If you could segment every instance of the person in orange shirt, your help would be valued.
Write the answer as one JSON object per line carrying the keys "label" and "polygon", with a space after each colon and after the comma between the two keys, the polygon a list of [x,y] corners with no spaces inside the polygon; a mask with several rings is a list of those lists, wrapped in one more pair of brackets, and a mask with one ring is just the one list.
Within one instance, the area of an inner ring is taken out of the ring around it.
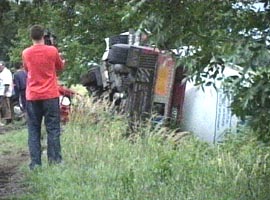
{"label": "person in orange shirt", "polygon": [[26,109],[28,129],[28,143],[31,161],[29,166],[31,170],[41,165],[41,127],[43,116],[47,133],[47,155],[49,163],[59,163],[62,161],[60,140],[60,123],[59,90],[57,80],[57,73],[64,69],[64,61],[62,60],[57,48],[53,46],[45,45],[44,40],[44,28],[39,25],[33,25],[30,30],[30,35],[33,45],[25,49],[22,53],[22,57],[24,68],[27,72],[26,101]]}

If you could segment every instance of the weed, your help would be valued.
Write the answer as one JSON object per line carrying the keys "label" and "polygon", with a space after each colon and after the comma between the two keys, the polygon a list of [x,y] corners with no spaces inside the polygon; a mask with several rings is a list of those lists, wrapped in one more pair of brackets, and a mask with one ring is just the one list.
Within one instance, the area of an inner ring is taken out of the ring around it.
{"label": "weed", "polygon": [[231,199],[244,200],[250,199],[263,200],[268,199],[269,184],[270,178],[270,150],[268,146],[259,144],[248,132],[244,137],[240,134],[228,136],[224,142],[214,146],[204,142],[191,135],[182,138],[177,144],[166,135],[170,134],[174,136],[175,132],[168,133],[168,129],[160,127],[156,129],[146,124],[138,129],[137,133],[127,138],[125,134],[127,127],[127,121],[124,116],[115,116],[107,110],[107,105],[96,106],[88,102],[74,108],[70,123],[66,125],[62,140],[64,164],[52,166],[44,165],[39,172],[27,174],[30,193],[26,195],[25,199],[44,199],[48,200],[83,199],[99,200],[116,199],[164,199],[203,200]]}

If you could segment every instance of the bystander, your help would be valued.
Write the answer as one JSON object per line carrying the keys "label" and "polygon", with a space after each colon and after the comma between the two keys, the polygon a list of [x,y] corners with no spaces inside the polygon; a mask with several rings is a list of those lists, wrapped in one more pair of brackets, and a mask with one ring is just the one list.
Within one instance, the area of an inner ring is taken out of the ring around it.
{"label": "bystander", "polygon": [[18,63],[14,66],[16,67],[16,72],[14,72],[13,77],[14,84],[15,96],[19,98],[19,104],[22,111],[25,112],[26,102],[25,89],[26,91],[26,82],[27,74],[25,70],[22,65],[22,63]]}
{"label": "bystander", "polygon": [[[6,67],[4,62],[2,61],[0,61],[0,111],[1,119],[5,120],[5,123],[8,124],[12,122],[12,113],[11,102],[10,100],[12,95],[13,89],[13,84],[12,75],[11,71],[7,68]],[[1,125],[3,125],[2,122]]]}
{"label": "bystander", "polygon": [[29,167],[33,169],[38,166],[41,166],[41,127],[43,116],[47,133],[47,155],[49,163],[60,163],[62,159],[61,153],[60,136],[60,121],[59,92],[57,80],[57,72],[63,69],[64,63],[60,56],[57,47],[45,45],[44,40],[44,28],[39,25],[33,25],[30,30],[30,35],[33,45],[25,49],[22,53],[22,58],[24,67],[27,73],[26,100],[26,109],[28,129],[28,142],[31,161]]}

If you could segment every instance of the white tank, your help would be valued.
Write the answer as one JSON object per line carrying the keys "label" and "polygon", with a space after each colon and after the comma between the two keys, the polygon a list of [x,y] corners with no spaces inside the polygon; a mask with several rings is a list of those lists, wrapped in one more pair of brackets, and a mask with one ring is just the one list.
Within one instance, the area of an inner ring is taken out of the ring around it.
{"label": "white tank", "polygon": [[[206,141],[211,143],[215,143],[221,141],[227,129],[233,132],[236,132],[236,128],[239,120],[236,116],[232,114],[230,106],[231,101],[227,95],[226,96],[221,86],[223,82],[219,81],[216,81],[217,90],[212,86],[204,86],[204,90],[199,86],[194,86],[194,82],[188,82],[186,85],[185,98],[183,108],[183,126],[184,130],[191,131],[200,138]],[[238,75],[238,72],[227,66],[224,71],[225,77],[232,75]]]}

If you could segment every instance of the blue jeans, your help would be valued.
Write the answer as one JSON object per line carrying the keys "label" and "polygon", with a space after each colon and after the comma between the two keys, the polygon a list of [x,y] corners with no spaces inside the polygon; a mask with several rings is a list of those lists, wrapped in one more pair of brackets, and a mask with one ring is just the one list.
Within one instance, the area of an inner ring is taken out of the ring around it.
{"label": "blue jeans", "polygon": [[44,121],[47,133],[47,155],[49,163],[60,163],[62,159],[61,153],[60,136],[60,115],[59,98],[55,98],[51,99],[30,101],[26,101],[26,108],[28,128],[28,143],[31,161],[30,165],[30,169],[34,169],[37,166],[41,166],[41,135],[41,126],[43,117],[44,117]]}

